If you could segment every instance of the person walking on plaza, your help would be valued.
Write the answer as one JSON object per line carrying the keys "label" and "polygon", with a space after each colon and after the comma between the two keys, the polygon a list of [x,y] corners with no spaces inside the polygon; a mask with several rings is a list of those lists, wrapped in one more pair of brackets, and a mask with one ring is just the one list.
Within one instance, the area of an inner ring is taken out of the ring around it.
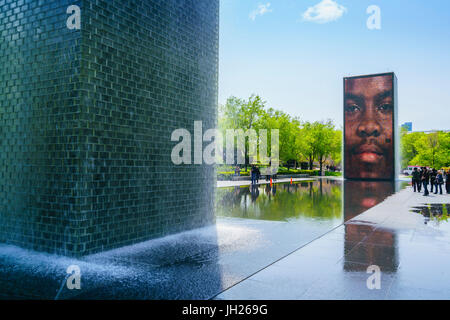
{"label": "person walking on plaza", "polygon": [[422,189],[422,180],[423,172],[422,168],[418,168],[419,175],[418,176],[418,181],[417,186],[419,194],[420,193]]}
{"label": "person walking on plaza", "polygon": [[440,169],[437,173],[436,178],[436,187],[435,194],[439,193],[438,192],[438,186],[440,190],[440,194],[442,195],[443,194],[442,187],[443,183],[444,185],[444,180],[443,175],[441,170]]}
{"label": "person walking on plaza", "polygon": [[430,176],[430,191],[432,194],[435,186],[436,188],[436,193],[437,191],[437,186],[436,182],[437,170],[433,168],[431,171]]}
{"label": "person walking on plaza", "polygon": [[427,168],[425,167],[423,167],[422,170],[422,181],[424,189],[424,196],[428,196],[429,195],[428,186],[430,179],[430,174]]}
{"label": "person walking on plaza", "polygon": [[421,190],[421,177],[420,173],[417,168],[418,167],[415,167],[412,174],[412,183],[414,192],[420,192]]}

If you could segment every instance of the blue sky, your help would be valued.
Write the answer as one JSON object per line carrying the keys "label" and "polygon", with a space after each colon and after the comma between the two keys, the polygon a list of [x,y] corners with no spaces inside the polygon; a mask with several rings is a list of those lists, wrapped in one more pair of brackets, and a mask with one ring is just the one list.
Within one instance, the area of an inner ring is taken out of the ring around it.
{"label": "blue sky", "polygon": [[[268,106],[285,111],[304,120],[319,120],[332,119],[338,126],[342,126],[342,78],[346,76],[394,71],[397,75],[399,87],[399,123],[413,121],[413,130],[450,129],[450,1],[396,0],[276,0],[263,1],[242,0],[221,0],[219,102],[223,104],[230,95],[245,98],[253,93],[261,95],[267,102]],[[381,11],[381,30],[369,30],[366,23],[370,15],[365,12],[370,5],[377,5]]]}

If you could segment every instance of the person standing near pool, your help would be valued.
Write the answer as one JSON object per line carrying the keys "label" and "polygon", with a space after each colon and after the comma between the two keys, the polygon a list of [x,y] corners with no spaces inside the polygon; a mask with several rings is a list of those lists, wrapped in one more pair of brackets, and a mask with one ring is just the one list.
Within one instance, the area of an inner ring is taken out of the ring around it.
{"label": "person standing near pool", "polygon": [[435,187],[436,189],[436,194],[437,192],[437,186],[436,182],[437,170],[433,168],[431,171],[430,176],[430,183],[431,187],[430,191],[432,194]]}
{"label": "person standing near pool", "polygon": [[252,165],[251,168],[251,173],[250,171],[251,177],[251,184],[254,185],[256,184],[256,170],[254,165]]}
{"label": "person standing near pool", "polygon": [[421,183],[420,176],[421,176],[419,171],[418,171],[417,167],[415,167],[412,174],[412,183],[414,192],[416,192],[416,188],[417,190],[417,192],[421,192]]}
{"label": "person standing near pool", "polygon": [[441,196],[443,194],[442,187],[443,183],[444,185],[444,180],[443,175],[441,170],[440,169],[437,173],[436,178],[436,182],[435,180],[436,186],[435,194],[439,193],[438,192],[438,186],[440,191]]}
{"label": "person standing near pool", "polygon": [[256,178],[256,183],[259,183],[260,176],[261,174],[260,170],[258,166],[255,166]]}
{"label": "person standing near pool", "polygon": [[429,170],[425,167],[423,167],[422,170],[422,181],[424,188],[424,196],[428,196],[429,195],[428,186],[430,179],[430,174]]}

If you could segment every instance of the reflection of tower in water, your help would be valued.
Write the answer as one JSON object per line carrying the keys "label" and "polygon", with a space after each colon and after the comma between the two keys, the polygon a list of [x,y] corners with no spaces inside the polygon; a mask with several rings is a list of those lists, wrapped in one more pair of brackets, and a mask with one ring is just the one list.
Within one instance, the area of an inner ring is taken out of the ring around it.
{"label": "reflection of tower in water", "polygon": [[[378,265],[383,272],[395,272],[398,267],[398,256],[395,233],[385,229],[376,228],[372,225],[361,221],[356,223],[350,222],[345,225],[345,243],[344,248],[345,252],[344,271],[366,271],[368,266],[373,265]],[[386,181],[344,181],[344,218],[346,222],[383,201],[387,197],[395,192],[395,186],[394,182]]]}
{"label": "reflection of tower in water", "polygon": [[346,221],[351,219],[376,205],[395,192],[395,186],[394,182],[388,181],[354,181],[344,180],[344,217]]}

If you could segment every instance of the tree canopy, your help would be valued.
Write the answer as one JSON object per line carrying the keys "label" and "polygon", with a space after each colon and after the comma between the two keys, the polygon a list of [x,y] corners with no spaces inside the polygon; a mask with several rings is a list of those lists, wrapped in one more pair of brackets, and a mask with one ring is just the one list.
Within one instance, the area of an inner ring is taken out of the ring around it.
{"label": "tree canopy", "polygon": [[402,157],[401,161],[402,169],[410,165],[427,166],[435,168],[450,167],[450,132],[437,131],[431,133],[419,132],[407,133],[404,129],[401,132],[401,153]]}
{"label": "tree canopy", "polygon": [[[220,107],[219,114],[219,128],[224,131],[228,129],[244,129],[242,130],[254,129],[259,135],[259,130],[266,129],[269,135],[271,129],[279,129],[279,151],[280,161],[283,163],[290,161],[298,162],[303,161],[309,162],[311,170],[315,159],[319,162],[320,168],[327,161],[335,165],[339,165],[341,158],[342,130],[337,130],[331,120],[319,122],[303,122],[298,118],[276,109],[266,107],[266,103],[259,95],[251,95],[248,100],[238,98],[233,96],[227,99],[226,103]],[[270,143],[270,135],[267,141]],[[245,149],[249,150],[247,144]]]}

